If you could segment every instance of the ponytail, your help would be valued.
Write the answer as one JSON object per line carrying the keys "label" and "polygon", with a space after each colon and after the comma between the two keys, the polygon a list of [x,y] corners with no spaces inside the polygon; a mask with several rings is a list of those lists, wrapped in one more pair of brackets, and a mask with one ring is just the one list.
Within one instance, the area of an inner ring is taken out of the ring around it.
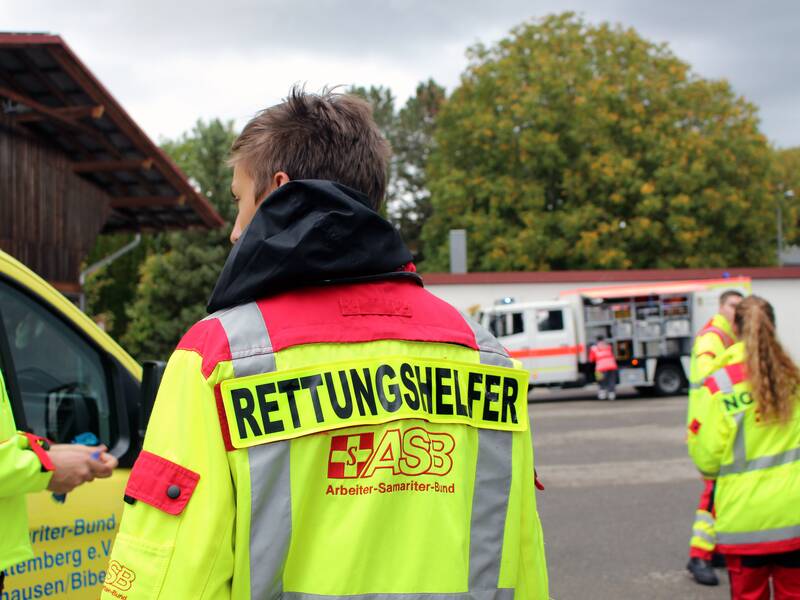
{"label": "ponytail", "polygon": [[749,296],[737,305],[735,313],[735,323],[740,339],[744,342],[746,353],[746,368],[753,395],[764,418],[787,422],[791,417],[800,385],[800,371],[781,345],[777,338],[775,327],[775,319],[773,307],[763,298],[756,296]]}

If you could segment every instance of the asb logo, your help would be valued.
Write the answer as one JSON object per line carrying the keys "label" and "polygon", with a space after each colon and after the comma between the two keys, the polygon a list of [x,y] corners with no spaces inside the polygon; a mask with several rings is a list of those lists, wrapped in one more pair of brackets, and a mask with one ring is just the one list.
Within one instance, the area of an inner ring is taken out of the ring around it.
{"label": "asb logo", "polygon": [[370,432],[361,434],[334,436],[331,441],[328,469],[328,478],[358,478],[372,454],[373,448],[374,434]]}
{"label": "asb logo", "polygon": [[388,469],[395,475],[417,476],[426,474],[440,476],[448,475],[453,465],[452,453],[455,448],[455,440],[450,434],[430,431],[420,427],[414,427],[403,432],[398,429],[387,430],[376,445],[373,432],[336,436],[332,436],[328,465],[328,477],[336,479],[359,478],[372,477],[378,469]]}
{"label": "asb logo", "polygon": [[104,583],[123,591],[129,591],[136,577],[135,573],[115,560],[111,560],[108,567],[108,571]]}

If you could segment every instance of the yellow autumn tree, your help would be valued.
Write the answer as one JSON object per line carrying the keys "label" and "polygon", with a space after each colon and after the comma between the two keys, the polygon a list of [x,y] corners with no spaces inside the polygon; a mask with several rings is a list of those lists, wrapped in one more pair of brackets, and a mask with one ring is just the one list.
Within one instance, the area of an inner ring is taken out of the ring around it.
{"label": "yellow autumn tree", "polygon": [[757,108],[734,93],[727,81],[706,80],[695,73],[665,46],[648,42],[633,30],[607,24],[591,25],[571,12],[520,25],[493,47],[475,46],[468,51],[470,63],[458,86],[440,110],[428,175],[434,211],[422,231],[427,250],[426,271],[445,270],[448,263],[448,229],[467,229],[470,270],[533,270],[611,268],[717,267],[772,264],[775,259],[775,195],[769,191],[770,150],[758,127]]}

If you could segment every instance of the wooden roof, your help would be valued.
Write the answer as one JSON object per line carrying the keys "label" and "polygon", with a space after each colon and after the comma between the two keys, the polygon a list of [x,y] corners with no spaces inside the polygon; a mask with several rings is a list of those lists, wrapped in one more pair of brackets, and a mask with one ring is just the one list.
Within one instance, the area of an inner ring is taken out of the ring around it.
{"label": "wooden roof", "polygon": [[74,172],[104,190],[111,198],[112,211],[104,227],[103,232],[179,229],[193,227],[220,227],[224,222],[205,196],[199,193],[184,174],[172,161],[142,130],[59,36],[42,34],[0,33],[0,110],[13,119],[15,126],[25,129],[44,143],[64,153],[70,161]]}

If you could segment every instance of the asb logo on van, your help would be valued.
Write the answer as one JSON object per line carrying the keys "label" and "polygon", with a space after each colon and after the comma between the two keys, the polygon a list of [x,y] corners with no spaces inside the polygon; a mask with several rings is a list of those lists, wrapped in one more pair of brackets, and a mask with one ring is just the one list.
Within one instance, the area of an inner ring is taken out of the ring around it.
{"label": "asb logo on van", "polygon": [[421,427],[414,427],[407,430],[393,429],[386,431],[377,443],[373,432],[346,435],[332,436],[328,464],[328,477],[332,479],[369,478],[375,475],[378,470],[385,469],[387,474],[413,476],[427,475],[444,476],[452,471],[453,463],[452,454],[455,448],[455,440],[450,434],[429,431]]}

